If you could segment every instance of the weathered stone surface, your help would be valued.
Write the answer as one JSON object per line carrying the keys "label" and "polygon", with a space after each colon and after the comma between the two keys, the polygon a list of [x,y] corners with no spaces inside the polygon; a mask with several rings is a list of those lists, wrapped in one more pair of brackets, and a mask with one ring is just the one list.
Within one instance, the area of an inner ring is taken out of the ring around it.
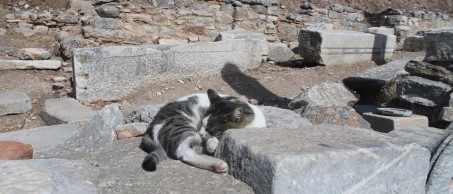
{"label": "weathered stone surface", "polygon": [[426,55],[424,61],[441,65],[449,65],[453,63],[453,29],[446,30],[435,30],[428,32],[424,35],[427,46],[427,50]]}
{"label": "weathered stone surface", "polygon": [[0,46],[0,56],[12,56],[14,51],[14,48],[9,46]]}
{"label": "weathered stone surface", "polygon": [[97,5],[105,3],[113,2],[117,2],[119,0],[91,0],[92,5]]}
{"label": "weathered stone surface", "polygon": [[19,58],[23,60],[47,60],[51,58],[51,53],[48,51],[44,49],[40,48],[24,48],[19,50]]}
{"label": "weathered stone surface", "polygon": [[449,86],[453,85],[453,73],[445,67],[434,65],[427,63],[419,61],[410,61],[405,65],[405,70],[408,72],[413,76],[417,76],[432,80],[439,81],[451,85]]}
{"label": "weathered stone surface", "polygon": [[429,127],[425,128],[421,127],[410,127],[408,128],[402,128],[396,129],[388,133],[391,136],[403,139],[407,139],[419,144],[420,145],[425,148],[429,150],[431,154],[431,156],[434,156],[438,147],[440,146],[443,141],[451,132],[444,130],[436,128]]}
{"label": "weathered stone surface", "polygon": [[0,92],[0,116],[4,115],[13,114],[17,114],[24,113],[30,110],[31,110],[32,106],[30,98],[24,93],[22,92],[16,91],[12,91],[14,92]]}
{"label": "weathered stone surface", "polygon": [[425,41],[423,36],[413,35],[415,36],[411,36],[405,39],[404,42],[402,49],[402,50],[407,51],[413,51],[411,52],[426,50],[426,46]]}
{"label": "weathered stone surface", "polygon": [[92,22],[92,24],[93,28],[110,29],[120,29],[123,25],[124,24],[120,21],[122,20],[111,18],[107,18],[95,17]]}
{"label": "weathered stone surface", "polygon": [[57,156],[78,155],[90,155],[99,151],[107,144],[110,143],[116,139],[115,128],[120,125],[124,125],[124,118],[117,104],[112,104],[105,107],[94,117],[89,121],[87,125],[78,131],[78,133],[73,136],[67,141],[63,144],[49,151],[44,154],[51,157]]}
{"label": "weathered stone surface", "polygon": [[410,110],[403,109],[397,108],[377,108],[377,113],[381,115],[391,116],[404,117],[408,117],[412,115],[412,111]]}
{"label": "weathered stone surface", "polygon": [[215,155],[229,163],[229,173],[250,185],[256,193],[406,193],[424,193],[426,178],[429,168],[429,152],[417,144],[406,141],[375,132],[332,125],[318,125],[310,127],[306,127],[298,129],[267,128],[259,129],[240,129],[228,130],[223,136]]}
{"label": "weathered stone surface", "polygon": [[100,17],[109,18],[117,18],[119,15],[119,9],[115,7],[110,6],[106,6],[104,7],[99,7],[95,9],[96,11]]}
{"label": "weathered stone surface", "polygon": [[295,109],[307,106],[330,106],[334,105],[343,106],[353,106],[359,100],[357,95],[353,92],[346,88],[343,84],[337,83],[328,82],[324,82],[324,83],[314,86],[303,92],[298,96],[290,102],[288,106],[293,109]]}
{"label": "weathered stone surface", "polygon": [[403,128],[416,127],[424,127],[424,128],[428,127],[428,118],[425,116],[413,114],[409,117],[401,117],[389,116],[372,113],[366,113],[362,114],[363,118],[371,124],[371,128],[376,131],[387,133],[395,129]]}
{"label": "weathered stone surface", "polygon": [[423,60],[424,56],[420,56],[413,59],[406,59],[396,60],[380,66],[373,68],[367,70],[363,72],[343,80],[344,84],[349,88],[355,91],[366,98],[366,96],[374,96],[379,94],[382,88],[388,84],[396,78],[403,75],[408,75],[408,72],[405,71],[405,67],[406,63],[410,60],[419,61]]}
{"label": "weathered stone surface", "polygon": [[79,21],[79,17],[74,15],[66,14],[61,14],[55,19],[60,23],[73,24],[77,24]]}
{"label": "weathered stone surface", "polygon": [[57,146],[62,144],[72,137],[77,131],[77,130],[70,125],[66,124],[58,125],[40,127],[31,129],[27,129],[15,131],[4,133],[0,133],[0,141],[15,141],[33,145],[32,146],[36,154],[42,152],[55,148]]}
{"label": "weathered stone surface", "polygon": [[126,117],[126,123],[137,123],[141,122],[146,123],[151,123],[153,120],[155,116],[160,109],[160,108],[164,106],[164,104],[157,104],[153,105],[146,105],[140,106],[131,111]]}
{"label": "weathered stone surface", "polygon": [[367,33],[381,34],[394,35],[395,33],[394,28],[380,27],[371,27],[366,30]]}
{"label": "weathered stone surface", "polygon": [[148,127],[149,124],[147,123],[129,123],[129,124],[117,126],[115,130],[116,134],[118,139],[122,139],[126,138],[142,136]]}
{"label": "weathered stone surface", "polygon": [[34,31],[36,35],[44,35],[48,34],[49,28],[46,26],[35,26],[33,30]]}
{"label": "weathered stone surface", "polygon": [[76,98],[83,101],[92,101],[100,99],[107,100],[117,100],[145,84],[148,85],[159,81],[175,78],[182,78],[195,75],[199,76],[216,74],[222,70],[227,64],[234,65],[243,70],[257,67],[260,63],[263,55],[267,55],[267,44],[264,35],[259,33],[250,33],[243,31],[235,31],[229,32],[223,32],[216,42],[192,43],[194,44],[163,46],[156,45],[142,46],[124,46],[93,48],[76,49],[74,52],[74,73],[76,85]]}
{"label": "weathered stone surface", "polygon": [[276,128],[280,127],[285,128],[300,128],[304,127],[311,126],[311,123],[306,119],[301,117],[301,116],[294,112],[289,110],[278,108],[270,106],[258,106],[262,111],[266,119],[267,128]]}
{"label": "weathered stone surface", "polygon": [[45,121],[47,125],[53,125],[67,123],[76,123],[91,120],[89,119],[93,118],[97,113],[90,108],[86,107],[81,104],[76,100],[72,98],[56,98],[54,99],[49,99],[45,101],[39,114],[41,118]]}
{"label": "weathered stone surface", "polygon": [[272,43],[268,45],[269,49],[269,52],[268,59],[275,62],[281,62],[288,61],[292,58],[294,54],[293,52],[286,44],[282,43]]}
{"label": "weathered stone surface", "polygon": [[396,90],[398,97],[408,102],[430,107],[441,106],[447,103],[448,95],[451,90],[450,86],[441,82],[433,81],[423,78],[415,76],[409,76],[396,83]]}
{"label": "weathered stone surface", "polygon": [[0,181],[0,193],[69,193],[73,194],[80,193],[92,194],[97,193],[97,189],[94,186],[96,179],[95,175],[98,169],[82,161],[75,161],[60,159],[34,159],[32,160],[8,161],[0,161],[0,177],[2,181]]}
{"label": "weathered stone surface", "polygon": [[4,28],[0,28],[0,36],[4,36],[6,33],[6,29]]}
{"label": "weathered stone surface", "polygon": [[90,1],[80,0],[70,0],[69,2],[69,6],[71,10],[75,11],[86,10],[93,10],[94,8]]}
{"label": "weathered stone surface", "polygon": [[326,65],[334,65],[349,64],[373,60],[380,63],[391,57],[395,48],[396,40],[396,36],[392,35],[374,34],[350,31],[328,30],[313,30],[301,29],[299,35],[299,53],[306,61],[318,63]]}
{"label": "weathered stone surface", "polygon": [[128,138],[113,142],[98,154],[89,156],[85,159],[88,163],[98,165],[98,169],[101,171],[96,178],[96,185],[100,193],[201,193],[213,193],[252,194],[253,190],[244,183],[235,179],[231,176],[227,174],[216,174],[209,171],[199,169],[176,160],[167,159],[158,164],[156,172],[147,172],[142,169],[141,164],[144,158],[148,154],[139,148],[141,138]]}
{"label": "weathered stone surface", "polygon": [[357,113],[354,109],[348,106],[338,106],[332,105],[334,106],[311,106],[307,107],[300,113],[302,117],[307,119],[313,124],[331,124],[350,127],[371,129],[371,125],[367,121],[363,119],[361,115]]}
{"label": "weathered stone surface", "polygon": [[439,114],[439,120],[443,121],[452,122],[453,120],[453,107],[449,106],[450,107],[443,107],[440,113]]}
{"label": "weathered stone surface", "polygon": [[29,159],[33,158],[33,149],[31,145],[29,144],[24,144],[19,142],[11,141],[0,141],[0,160],[14,160]]}
{"label": "weathered stone surface", "polygon": [[62,40],[61,39],[59,50],[60,55],[65,59],[71,59],[73,55],[73,49],[76,48],[82,48],[91,47],[95,46],[95,43],[89,40],[83,39],[82,37],[78,36],[69,36],[71,37],[67,37]]}
{"label": "weathered stone surface", "polygon": [[61,61],[53,60],[26,60],[28,61],[20,60],[0,60],[0,70],[21,69],[59,69],[61,66]]}
{"label": "weathered stone surface", "polygon": [[426,193],[428,194],[447,193],[451,193],[453,190],[452,186],[453,174],[453,133],[449,131],[451,134],[445,138],[437,149],[432,158],[430,164],[431,168],[426,185]]}

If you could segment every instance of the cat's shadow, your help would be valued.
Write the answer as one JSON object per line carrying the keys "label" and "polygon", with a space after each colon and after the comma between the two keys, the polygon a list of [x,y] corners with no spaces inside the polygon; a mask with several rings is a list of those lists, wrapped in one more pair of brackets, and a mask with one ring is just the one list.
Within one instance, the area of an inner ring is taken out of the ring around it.
{"label": "cat's shadow", "polygon": [[222,79],[232,88],[239,94],[245,96],[249,99],[256,99],[261,104],[268,106],[275,106],[281,108],[288,109],[288,104],[290,101],[289,99],[281,97],[275,94],[262,85],[259,81],[252,77],[245,74],[240,70],[238,66],[232,63],[226,63],[222,69],[221,72]]}

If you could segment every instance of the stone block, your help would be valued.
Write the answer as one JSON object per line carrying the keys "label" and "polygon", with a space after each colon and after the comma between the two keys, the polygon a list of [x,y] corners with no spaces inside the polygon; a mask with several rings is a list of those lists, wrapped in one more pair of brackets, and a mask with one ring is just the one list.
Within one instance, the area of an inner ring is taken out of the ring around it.
{"label": "stone block", "polygon": [[371,125],[371,127],[373,130],[386,133],[391,131],[395,129],[405,128],[416,127],[428,127],[428,118],[425,116],[413,114],[409,117],[399,117],[382,115],[371,113],[366,113],[362,114],[363,118],[368,121]]}
{"label": "stone block", "polygon": [[24,143],[32,145],[36,153],[46,151],[52,149],[61,144],[62,144],[72,137],[78,131],[70,125],[66,124],[61,125],[57,125],[41,127],[16,131],[9,132],[5,133],[0,133],[0,141],[15,141]]}
{"label": "stone block", "polygon": [[82,161],[74,161],[62,159],[34,159],[30,160],[10,161],[0,161],[0,167],[3,171],[0,171],[0,193],[75,193],[94,194],[98,192],[94,185],[95,175],[98,170],[93,166]]}
{"label": "stone block", "polygon": [[233,64],[242,70],[259,67],[263,55],[267,55],[267,45],[264,34],[254,33],[249,33],[245,31],[233,31],[231,32],[223,32],[217,42],[208,42],[179,45],[118,46],[112,47],[88,48],[81,48],[74,51],[74,71],[76,98],[82,101],[94,101],[99,99],[108,100],[118,100],[144,85],[148,85],[164,80],[194,76],[203,76],[217,74],[228,64]]}
{"label": "stone block", "polygon": [[94,28],[109,29],[113,30],[116,29],[120,29],[123,25],[123,23],[121,21],[121,20],[113,18],[107,18],[95,17],[92,22],[92,27]]}
{"label": "stone block", "polygon": [[357,101],[359,100],[357,94],[356,94],[345,87],[343,84],[330,82],[326,82],[314,86],[305,91],[304,91],[291,101],[288,105],[291,109],[296,109],[307,106],[324,106],[324,107],[336,105],[339,106],[354,106]]}
{"label": "stone block", "polygon": [[372,68],[353,76],[347,78],[343,80],[344,84],[349,88],[355,91],[365,98],[363,99],[369,98],[369,96],[375,96],[380,94],[382,88],[400,76],[406,75],[410,74],[405,70],[405,66],[409,60],[418,61],[423,60],[424,56],[420,56],[412,59],[402,59],[393,61],[377,67]]}
{"label": "stone block", "polygon": [[256,193],[283,193],[287,194],[296,193],[424,193],[426,179],[429,169],[429,151],[417,144],[388,136],[377,132],[331,125],[318,125],[296,129],[275,128],[249,129],[233,129],[225,132],[215,155],[228,163],[229,167],[229,174],[243,181],[252,187]]}
{"label": "stone block", "polygon": [[91,0],[92,5],[98,5],[111,2],[116,2],[119,0]]}
{"label": "stone block", "polygon": [[413,52],[426,50],[426,44],[423,36],[413,35],[415,36],[411,36],[405,39],[404,42],[402,49],[404,51],[409,51]]}
{"label": "stone block", "polygon": [[425,33],[424,37],[427,45],[427,52],[424,61],[441,65],[449,65],[453,63],[453,29],[452,28],[444,30],[433,30]]}
{"label": "stone block", "polygon": [[0,46],[0,56],[12,56],[14,51],[14,48],[9,46]]}
{"label": "stone block", "polygon": [[449,70],[443,66],[439,66],[424,62],[420,61],[410,61],[405,65],[405,70],[413,76],[417,76],[435,81],[439,81],[449,85],[453,85],[453,73]]}
{"label": "stone block", "polygon": [[453,107],[449,106],[450,107],[444,107],[442,108],[440,113],[439,116],[439,120],[448,122],[452,122],[453,120]]}
{"label": "stone block", "polygon": [[47,60],[51,58],[51,53],[48,51],[44,49],[40,48],[24,48],[19,50],[19,58],[22,60]]}
{"label": "stone block", "polygon": [[302,112],[300,113],[303,118],[307,118],[311,123],[316,125],[323,124],[330,124],[358,128],[362,128],[371,129],[370,125],[367,121],[363,119],[363,117],[352,108],[348,106],[342,106],[334,105],[332,106],[311,106],[304,108]]}
{"label": "stone block", "polygon": [[44,69],[55,70],[60,68],[61,66],[61,61],[53,60],[26,60],[28,61],[20,60],[0,60],[0,70],[10,70],[19,69],[23,70],[28,69]]}
{"label": "stone block", "polygon": [[96,11],[100,17],[109,18],[117,18],[119,15],[119,9],[115,7],[109,6],[105,6],[103,7],[99,7],[95,9]]}
{"label": "stone block", "polygon": [[66,157],[70,155],[91,155],[98,152],[103,149],[104,146],[116,140],[115,128],[120,125],[124,125],[124,118],[117,104],[111,104],[106,106],[95,116],[81,129],[65,143],[58,146],[53,149],[46,152],[44,154],[50,157]]}
{"label": "stone block", "polygon": [[371,27],[366,30],[367,33],[379,34],[394,35],[395,33],[395,32],[394,28],[380,27]]}
{"label": "stone block", "polygon": [[329,30],[312,30],[302,29],[299,34],[299,54],[307,61],[327,65],[333,65],[350,64],[372,60],[381,63],[392,56],[396,43],[396,36],[392,35],[374,34],[351,31]]}
{"label": "stone block", "polygon": [[13,114],[19,114],[24,113],[30,110],[31,110],[32,106],[30,98],[24,93],[22,92],[16,91],[12,91],[14,92],[0,92],[0,116],[4,115]]}
{"label": "stone block", "polygon": [[33,158],[33,149],[31,145],[29,144],[24,144],[19,142],[11,141],[0,141],[0,160],[14,160],[29,159]]}
{"label": "stone block", "polygon": [[453,187],[452,183],[453,179],[453,135],[452,131],[448,131],[450,134],[445,138],[443,140],[436,150],[433,154],[430,164],[431,168],[426,185],[426,194],[449,193],[453,193]]}
{"label": "stone block", "polygon": [[399,80],[396,84],[396,92],[399,97],[403,100],[408,102],[430,107],[441,106],[447,103],[448,95],[451,90],[450,86],[444,83],[423,78],[415,76],[409,76]]}
{"label": "stone block", "polygon": [[45,121],[47,125],[52,125],[68,123],[73,123],[71,124],[87,121],[96,115],[95,111],[88,107],[86,107],[81,104],[76,100],[72,98],[56,98],[54,99],[49,99],[45,101],[39,114],[41,118]]}
{"label": "stone block", "polygon": [[434,156],[438,147],[440,146],[443,141],[451,132],[441,129],[429,127],[423,128],[425,127],[419,127],[414,127],[402,128],[396,129],[388,133],[391,136],[403,139],[407,139],[419,144],[420,145],[430,151],[432,157],[433,156]]}
{"label": "stone block", "polygon": [[268,59],[275,62],[283,62],[288,61],[292,58],[294,54],[293,52],[286,44],[282,43],[270,43],[269,45],[268,43],[269,51]]}

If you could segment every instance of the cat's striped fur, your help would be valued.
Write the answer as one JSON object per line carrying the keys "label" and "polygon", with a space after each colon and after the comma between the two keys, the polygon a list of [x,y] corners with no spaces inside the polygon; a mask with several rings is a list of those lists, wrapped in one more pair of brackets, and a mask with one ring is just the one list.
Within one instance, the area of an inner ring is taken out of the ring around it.
{"label": "cat's striped fur", "polygon": [[214,152],[219,142],[216,137],[220,136],[226,129],[233,128],[256,127],[265,127],[265,122],[264,115],[257,107],[241,101],[234,97],[228,96],[221,96],[211,89],[206,93],[196,94],[184,97],[174,102],[169,103],[161,108],[143,136],[142,147],[149,153],[144,160],[142,165],[145,170],[153,171],[156,170],[156,165],[167,157],[180,160],[202,169],[210,170],[214,172],[222,173],[228,171],[228,166],[223,160],[206,155]]}

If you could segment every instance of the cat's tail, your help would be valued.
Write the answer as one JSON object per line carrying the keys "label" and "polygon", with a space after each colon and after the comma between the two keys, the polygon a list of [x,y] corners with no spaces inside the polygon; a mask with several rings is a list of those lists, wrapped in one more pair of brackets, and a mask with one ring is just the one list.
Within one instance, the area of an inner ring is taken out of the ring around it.
{"label": "cat's tail", "polygon": [[145,157],[145,158],[142,164],[142,168],[147,171],[155,171],[156,169],[157,164],[166,159],[167,157],[165,150],[159,145],[155,142],[152,139],[149,134],[146,133],[143,137],[142,142],[142,146],[145,151],[150,153]]}

